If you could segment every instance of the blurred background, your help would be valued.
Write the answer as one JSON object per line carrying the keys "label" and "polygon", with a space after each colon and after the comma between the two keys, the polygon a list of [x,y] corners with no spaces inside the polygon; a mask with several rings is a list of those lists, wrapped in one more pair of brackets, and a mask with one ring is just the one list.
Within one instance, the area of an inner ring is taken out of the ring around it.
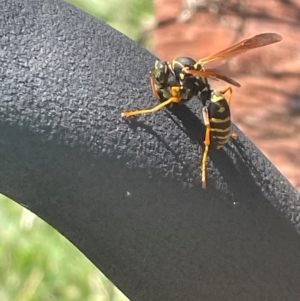
{"label": "blurred background", "polygon": [[[153,52],[159,57],[166,60],[171,60],[178,56],[190,56],[196,60],[219,51],[249,36],[264,32],[275,32],[283,36],[283,40],[276,44],[250,51],[231,60],[226,67],[226,73],[242,84],[241,88],[233,88],[234,92],[232,104],[232,120],[258,147],[289,180],[300,191],[300,45],[300,0],[271,0],[265,1],[251,0],[156,0],[155,5],[155,16],[157,21],[152,38]],[[210,82],[215,89],[227,84],[220,82]]]}
{"label": "blurred background", "polygon": [[[246,37],[263,32],[276,32],[283,36],[282,42],[252,51],[231,60],[226,67],[229,76],[241,83],[242,88],[234,88],[232,107],[232,120],[264,153],[298,190],[300,190],[300,77],[300,0],[270,0],[266,1],[250,0],[154,0],[72,0],[71,3],[109,24],[144,46],[161,59],[171,60],[177,56],[189,56],[198,59],[214,53]],[[98,300],[122,301],[128,299],[100,273],[97,268],[63,237],[52,228],[26,209],[0,195],[0,301],[81,300],[93,301]],[[221,82],[212,82],[214,89],[225,85]],[[43,237],[48,237],[46,242]]]}

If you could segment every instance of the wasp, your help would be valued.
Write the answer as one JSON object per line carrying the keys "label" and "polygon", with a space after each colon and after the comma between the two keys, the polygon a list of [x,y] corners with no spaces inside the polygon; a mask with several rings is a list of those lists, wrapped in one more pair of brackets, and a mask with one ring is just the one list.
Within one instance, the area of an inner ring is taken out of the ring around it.
{"label": "wasp", "polygon": [[[236,134],[231,132],[231,120],[230,107],[232,95],[232,90],[231,86],[226,86],[223,90],[217,91],[211,88],[208,79],[221,80],[240,88],[240,84],[234,80],[220,73],[214,68],[208,68],[209,64],[217,62],[224,63],[228,60],[249,50],[269,45],[281,41],[282,37],[275,33],[262,33],[245,39],[219,52],[196,61],[188,57],[179,57],[175,59],[170,63],[165,61],[157,60],[154,68],[150,73],[150,82],[154,96],[161,102],[153,108],[130,111],[126,111],[122,113],[123,118],[141,114],[157,112],[166,106],[175,103],[181,103],[189,100],[196,95],[203,105],[202,112],[203,119],[206,129],[204,143],[205,147],[202,158],[202,187],[206,189],[206,162],[211,141],[213,141],[217,149],[222,148],[229,140],[231,136],[236,137]],[[225,97],[227,91],[229,96]]]}

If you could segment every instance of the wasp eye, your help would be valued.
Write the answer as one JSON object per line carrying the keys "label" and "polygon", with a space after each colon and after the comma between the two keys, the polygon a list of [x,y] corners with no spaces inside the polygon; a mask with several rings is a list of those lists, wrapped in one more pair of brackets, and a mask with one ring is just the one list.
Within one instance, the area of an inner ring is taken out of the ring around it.
{"label": "wasp eye", "polygon": [[155,66],[154,75],[155,79],[161,84],[165,84],[168,82],[169,76],[169,70],[168,65],[166,61],[162,61],[158,60],[155,62]]}

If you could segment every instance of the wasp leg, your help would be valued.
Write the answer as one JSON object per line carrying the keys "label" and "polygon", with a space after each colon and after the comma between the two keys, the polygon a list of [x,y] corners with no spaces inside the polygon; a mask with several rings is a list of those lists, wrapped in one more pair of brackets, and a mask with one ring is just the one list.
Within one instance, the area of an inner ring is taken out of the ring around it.
{"label": "wasp leg", "polygon": [[[229,91],[229,95],[228,99],[225,98],[229,106],[231,105],[232,93],[233,93],[232,88],[231,86],[226,86],[225,88],[220,91],[219,92],[224,95],[225,93]],[[232,138],[236,139],[238,136],[238,134],[234,132],[232,132],[231,135]]]}
{"label": "wasp leg", "polygon": [[227,92],[229,92],[229,95],[228,99],[224,98],[226,99],[229,106],[231,105],[232,93],[233,93],[232,88],[231,86],[227,86],[220,91],[219,92],[223,95]]}
{"label": "wasp leg", "polygon": [[204,142],[205,148],[203,153],[202,162],[202,188],[205,189],[206,187],[206,178],[207,174],[206,167],[207,157],[209,149],[210,143],[210,136],[211,128],[209,120],[208,110],[207,107],[203,107],[202,112],[203,116],[204,124],[206,127],[205,138]]}
{"label": "wasp leg", "polygon": [[126,111],[121,114],[123,118],[124,117],[128,117],[136,115],[144,114],[148,113],[152,113],[156,112],[160,110],[166,106],[172,103],[178,103],[181,101],[181,97],[178,96],[178,92],[180,91],[180,87],[175,86],[177,87],[171,87],[171,93],[172,97],[160,104],[154,107],[149,109],[145,109],[133,111]]}

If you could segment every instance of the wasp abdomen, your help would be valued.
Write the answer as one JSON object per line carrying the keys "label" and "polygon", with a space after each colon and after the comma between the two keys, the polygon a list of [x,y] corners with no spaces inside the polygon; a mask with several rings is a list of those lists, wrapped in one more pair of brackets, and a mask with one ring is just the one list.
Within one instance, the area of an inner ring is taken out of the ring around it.
{"label": "wasp abdomen", "polygon": [[219,92],[213,91],[210,101],[208,105],[209,120],[211,129],[211,136],[215,143],[217,148],[221,148],[225,144],[227,143],[231,135],[231,126],[230,109],[228,103],[223,94]]}

